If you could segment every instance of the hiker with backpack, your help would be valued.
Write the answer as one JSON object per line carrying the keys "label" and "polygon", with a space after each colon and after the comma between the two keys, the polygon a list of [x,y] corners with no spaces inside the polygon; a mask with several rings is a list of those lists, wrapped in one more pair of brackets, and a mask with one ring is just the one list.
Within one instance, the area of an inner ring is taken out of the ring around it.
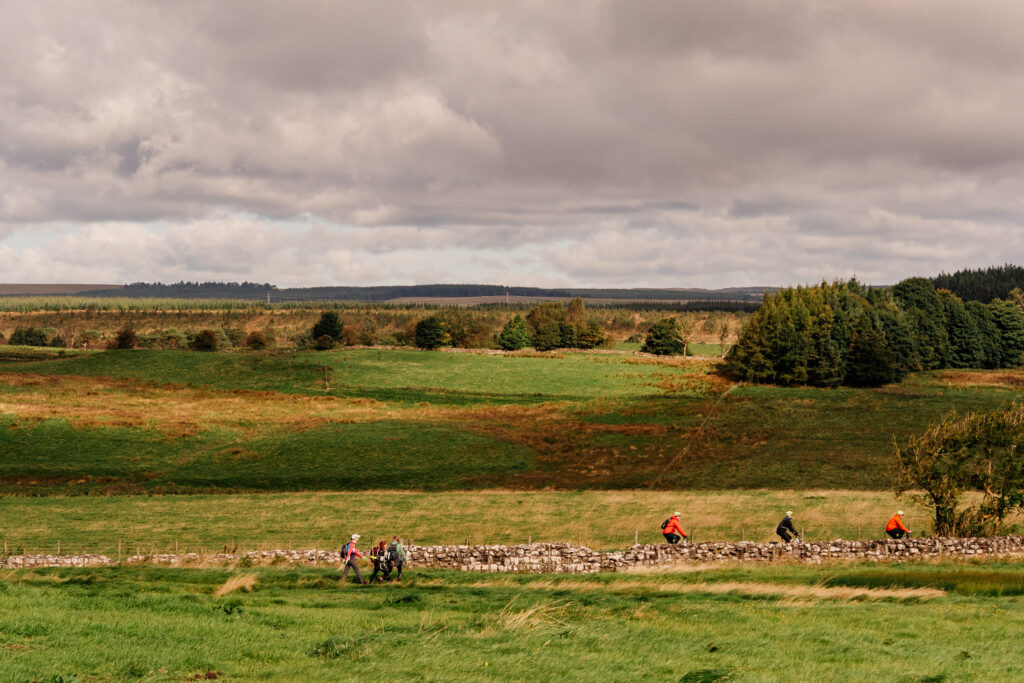
{"label": "hiker with backpack", "polygon": [[793,524],[792,518],[793,512],[788,510],[785,517],[781,520],[777,526],[776,533],[786,543],[790,542],[794,536],[798,538],[801,536]]}
{"label": "hiker with backpack", "polygon": [[681,513],[675,511],[672,516],[664,521],[661,526],[666,542],[670,544],[677,544],[683,538],[687,537],[681,525],[679,518]]}
{"label": "hiker with backpack", "polygon": [[385,546],[385,541],[381,540],[370,552],[370,558],[373,564],[374,569],[369,580],[370,583],[381,582],[389,580],[393,565],[388,549]]}
{"label": "hiker with backpack", "polygon": [[393,540],[388,546],[388,551],[389,559],[397,573],[396,581],[401,583],[403,569],[406,558],[406,552],[398,536],[393,536]]}
{"label": "hiker with backpack", "polygon": [[363,579],[356,561],[357,558],[364,558],[363,554],[356,549],[356,545],[360,536],[359,534],[352,534],[349,542],[343,545],[340,552],[340,560],[344,568],[341,578],[344,581],[350,568],[354,570],[357,581],[360,585],[366,583]]}

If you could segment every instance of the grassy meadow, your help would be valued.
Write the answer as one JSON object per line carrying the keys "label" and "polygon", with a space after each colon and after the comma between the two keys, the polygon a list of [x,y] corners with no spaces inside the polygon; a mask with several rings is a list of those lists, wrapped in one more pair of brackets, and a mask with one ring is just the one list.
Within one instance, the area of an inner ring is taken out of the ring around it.
{"label": "grassy meadow", "polygon": [[824,582],[820,571],[794,566],[706,568],[677,573],[570,576],[506,576],[437,571],[410,573],[401,585],[363,586],[342,583],[337,569],[170,569],[145,567],[84,570],[27,570],[0,576],[0,670],[6,680],[125,680],[178,681],[188,679],[323,681],[383,676],[386,680],[594,680],[634,680],[639,675],[675,681],[776,680],[869,681],[1020,680],[1024,675],[1024,651],[1009,645],[1009,635],[1024,628],[1020,575],[1017,566],[947,564],[831,568]]}
{"label": "grassy meadow", "polygon": [[[949,410],[991,407],[1015,398],[1024,384],[1024,371],[925,372],[881,389],[814,389],[732,385],[717,374],[714,358],[649,358],[625,349],[591,353],[426,352],[397,349],[346,349],[328,352],[88,351],[3,347],[0,355],[0,537],[8,552],[98,552],[208,552],[278,548],[337,548],[352,531],[371,539],[399,534],[420,544],[567,541],[604,549],[660,540],[659,523],[675,509],[696,540],[770,540],[781,513],[791,508],[806,538],[878,538],[893,508],[903,507],[915,532],[928,532],[928,512],[888,493],[893,441],[914,434]],[[1024,575],[1019,564],[993,559],[987,563],[725,566],[592,576],[510,576],[412,570],[400,586],[361,587],[341,583],[336,568],[162,568],[144,565],[81,570],[19,570],[0,573],[0,679],[17,681],[234,679],[239,680],[343,680],[383,675],[386,680],[633,679],[638,675],[676,681],[875,680],[1021,680],[1024,656],[1006,644],[1024,625]]]}
{"label": "grassy meadow", "polygon": [[0,495],[252,492],[316,490],[609,489],[719,490],[724,489],[888,489],[893,438],[904,439],[951,409],[991,408],[1016,397],[1024,381],[1024,371],[951,371],[919,374],[883,389],[834,389],[733,386],[714,372],[716,360],[644,357],[621,353],[495,353],[365,349],[324,352],[205,353],[149,350],[97,352],[5,349],[0,369]]}

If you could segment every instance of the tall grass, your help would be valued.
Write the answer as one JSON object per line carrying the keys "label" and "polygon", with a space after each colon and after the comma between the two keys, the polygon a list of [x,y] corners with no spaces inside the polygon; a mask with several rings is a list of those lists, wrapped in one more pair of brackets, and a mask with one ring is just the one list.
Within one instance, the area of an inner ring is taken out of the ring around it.
{"label": "tall grass", "polygon": [[889,570],[858,572],[843,572],[828,579],[827,584],[833,586],[851,586],[877,588],[903,587],[908,588],[937,588],[966,595],[997,597],[1002,596],[1017,596],[1024,595],[1024,570],[995,571],[979,567],[950,569],[938,568],[931,570]]}
{"label": "tall grass", "polygon": [[[307,681],[372,677],[393,680],[511,680],[528,675],[541,680],[837,680],[961,680],[1016,681],[1024,677],[1024,652],[1011,644],[1024,625],[1024,612],[1017,598],[950,595],[920,599],[861,600],[819,596],[815,573],[802,568],[771,568],[735,590],[711,590],[715,586],[729,588],[735,571],[712,570],[664,591],[664,577],[508,577],[492,581],[470,573],[408,570],[401,585],[367,586],[340,583],[338,569],[254,569],[257,580],[251,591],[214,595],[233,578],[228,570],[112,569],[18,571],[0,577],[0,670],[6,680],[190,680],[205,679]],[[790,585],[785,591],[771,584],[766,594],[753,592],[762,581]],[[688,590],[703,583],[707,592]]]}

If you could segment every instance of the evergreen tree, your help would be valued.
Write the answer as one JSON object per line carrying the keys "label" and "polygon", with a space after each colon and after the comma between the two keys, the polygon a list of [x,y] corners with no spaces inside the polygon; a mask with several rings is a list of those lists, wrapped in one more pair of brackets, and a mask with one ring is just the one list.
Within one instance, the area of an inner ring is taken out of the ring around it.
{"label": "evergreen tree", "polygon": [[979,347],[979,367],[988,369],[992,369],[1000,367],[1002,352],[1000,342],[1000,331],[995,321],[992,311],[988,305],[975,301],[968,301],[965,305],[965,309],[970,316],[978,331]]}
{"label": "evergreen tree", "polygon": [[562,343],[562,335],[560,323],[553,321],[548,321],[542,323],[534,332],[531,339],[533,347],[539,351],[546,351],[556,349],[560,347]]}
{"label": "evergreen tree", "polygon": [[604,331],[597,322],[591,321],[582,327],[578,334],[578,347],[584,349],[591,349],[596,348],[604,344],[605,340],[605,336]]}
{"label": "evergreen tree", "polygon": [[950,347],[949,360],[949,367],[958,368],[978,368],[983,366],[983,354],[978,327],[974,319],[968,312],[961,299],[947,290],[939,290],[939,294],[943,307]]}
{"label": "evergreen tree", "polygon": [[431,316],[421,320],[416,324],[415,333],[415,343],[417,347],[428,350],[432,350],[450,344],[450,339],[446,333],[441,319],[437,316]]}
{"label": "evergreen tree", "polygon": [[907,312],[912,326],[917,330],[919,340],[918,352],[923,370],[949,367],[950,347],[942,303],[932,283],[924,278],[911,278],[901,282],[894,287],[893,294]]}
{"label": "evergreen tree", "polygon": [[331,310],[323,312],[319,320],[313,327],[311,331],[311,335],[314,340],[325,335],[332,338],[337,342],[342,339],[343,329],[342,323],[336,311]]}
{"label": "evergreen tree", "polygon": [[498,344],[502,349],[510,351],[526,348],[530,345],[530,338],[526,323],[522,316],[517,314],[505,324],[498,338]]}
{"label": "evergreen tree", "polygon": [[1018,367],[1024,363],[1024,322],[1024,313],[1011,302],[997,299],[986,305],[999,335],[999,358],[996,367],[1005,368]]}
{"label": "evergreen tree", "polygon": [[641,349],[642,352],[660,355],[680,355],[685,352],[686,344],[677,321],[673,318],[664,318],[652,324],[647,333],[645,341]]}
{"label": "evergreen tree", "polygon": [[880,386],[894,381],[899,377],[892,353],[880,328],[881,326],[869,317],[865,316],[852,335],[846,368],[845,384],[849,386],[862,387]]}

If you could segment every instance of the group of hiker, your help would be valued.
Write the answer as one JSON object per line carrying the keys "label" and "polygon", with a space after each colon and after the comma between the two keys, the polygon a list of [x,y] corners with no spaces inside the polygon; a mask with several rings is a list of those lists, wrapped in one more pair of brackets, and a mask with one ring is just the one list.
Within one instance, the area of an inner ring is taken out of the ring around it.
{"label": "group of hiker", "polygon": [[[382,540],[369,551],[369,558],[373,565],[373,571],[368,581],[364,580],[356,560],[366,557],[356,548],[361,535],[353,533],[348,542],[343,545],[340,552],[340,563],[343,568],[342,577],[343,582],[351,568],[354,573],[359,584],[390,581],[393,574],[397,582],[401,582],[406,553],[399,537],[394,535],[390,542]],[[661,527],[666,543],[675,544],[688,537],[682,526],[680,519],[681,513],[677,511],[664,521]],[[793,511],[787,511],[784,518],[777,524],[776,533],[784,543],[801,537],[793,522]],[[904,514],[900,509],[888,521],[885,528],[886,534],[895,539],[910,536],[910,531],[901,520]]]}
{"label": "group of hiker", "polygon": [[403,569],[406,559],[405,549],[398,536],[394,536],[389,544],[383,539],[369,551],[369,558],[373,565],[373,571],[368,582],[364,580],[356,560],[366,557],[356,548],[361,535],[357,533],[351,535],[350,540],[342,546],[340,553],[340,563],[344,567],[341,578],[343,582],[351,568],[359,584],[391,581],[394,573],[396,582],[401,582]]}
{"label": "group of hiker", "polygon": [[[677,511],[664,521],[661,526],[665,540],[670,544],[677,544],[687,536],[679,520],[681,513]],[[902,520],[904,513],[901,509],[895,513],[888,521],[885,528],[885,533],[895,540],[910,536],[910,531],[905,525]],[[801,538],[793,522],[793,511],[787,511],[784,518],[778,523],[775,533],[786,543],[792,541],[794,537]]]}

